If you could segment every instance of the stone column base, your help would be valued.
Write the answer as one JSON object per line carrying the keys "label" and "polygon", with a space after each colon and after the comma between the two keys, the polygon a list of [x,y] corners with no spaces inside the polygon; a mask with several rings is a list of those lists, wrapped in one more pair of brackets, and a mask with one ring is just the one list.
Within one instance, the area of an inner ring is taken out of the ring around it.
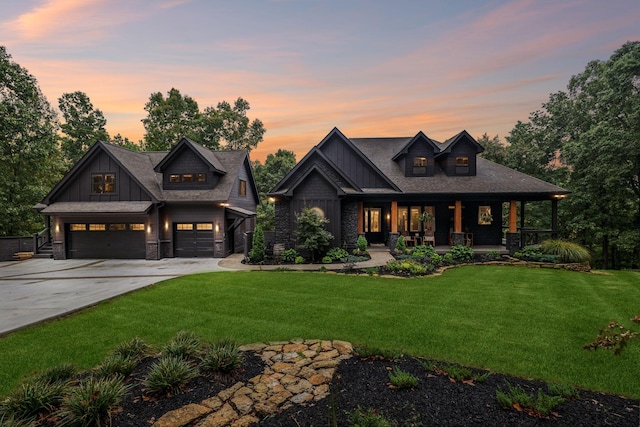
{"label": "stone column base", "polygon": [[397,242],[399,235],[399,233],[395,232],[397,233],[390,233],[389,235],[389,239],[388,244],[389,250],[393,252],[395,250]]}
{"label": "stone column base", "polygon": [[520,233],[513,233],[509,232],[506,236],[506,248],[508,251],[510,256],[513,256],[515,252],[519,250],[520,248]]}
{"label": "stone column base", "polygon": [[451,236],[451,242],[452,246],[460,245],[464,246],[466,244],[465,239],[465,234],[463,233],[452,233]]}

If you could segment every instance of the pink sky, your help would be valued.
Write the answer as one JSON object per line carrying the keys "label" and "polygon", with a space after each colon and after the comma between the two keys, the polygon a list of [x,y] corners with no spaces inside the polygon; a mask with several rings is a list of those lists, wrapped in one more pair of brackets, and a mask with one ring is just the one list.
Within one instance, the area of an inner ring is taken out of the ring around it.
{"label": "pink sky", "polygon": [[518,120],[526,121],[530,112],[539,108],[552,92],[565,89],[570,77],[583,71],[589,60],[606,59],[627,40],[640,40],[640,4],[637,0],[593,1],[522,0],[508,1],[379,1],[247,0],[240,1],[168,0],[3,0],[0,10],[0,40],[14,60],[33,74],[52,105],[57,107],[57,100],[64,92],[83,91],[105,115],[110,135],[119,133],[135,141],[143,138],[144,105],[152,92],[166,93],[173,87],[194,98],[202,109],[242,96],[251,103],[250,118],[261,118],[267,130],[264,140],[250,155],[259,160],[281,148],[293,150],[299,159],[335,126],[349,137],[412,136],[421,130],[434,139],[443,140],[465,129],[474,136],[498,134],[503,141]]}

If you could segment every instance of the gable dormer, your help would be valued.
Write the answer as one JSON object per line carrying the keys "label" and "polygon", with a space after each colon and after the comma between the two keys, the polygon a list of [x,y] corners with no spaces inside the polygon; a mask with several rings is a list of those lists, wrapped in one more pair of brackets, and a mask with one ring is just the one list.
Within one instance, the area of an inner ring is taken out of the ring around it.
{"label": "gable dormer", "polygon": [[408,177],[433,176],[435,172],[435,157],[440,150],[436,143],[420,131],[391,159],[400,164],[404,171],[404,175]]}
{"label": "gable dormer", "polygon": [[440,153],[436,156],[436,160],[440,166],[448,176],[475,176],[477,171],[476,162],[477,154],[482,153],[485,149],[472,137],[464,130],[443,143],[440,148]]}
{"label": "gable dormer", "polygon": [[221,176],[226,173],[216,156],[214,152],[203,147],[184,137],[162,160],[153,170],[162,173],[162,185],[164,190],[186,190],[213,189],[217,184]]}

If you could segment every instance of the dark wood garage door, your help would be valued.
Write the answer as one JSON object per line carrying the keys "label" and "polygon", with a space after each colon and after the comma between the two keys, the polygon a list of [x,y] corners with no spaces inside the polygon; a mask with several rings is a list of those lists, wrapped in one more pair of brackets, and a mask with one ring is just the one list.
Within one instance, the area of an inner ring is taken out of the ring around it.
{"label": "dark wood garage door", "polygon": [[176,223],[174,229],[174,252],[176,257],[214,257],[214,246],[213,223]]}
{"label": "dark wood garage door", "polygon": [[146,248],[145,227],[144,223],[74,223],[66,225],[67,247],[67,258],[100,259],[146,259]]}

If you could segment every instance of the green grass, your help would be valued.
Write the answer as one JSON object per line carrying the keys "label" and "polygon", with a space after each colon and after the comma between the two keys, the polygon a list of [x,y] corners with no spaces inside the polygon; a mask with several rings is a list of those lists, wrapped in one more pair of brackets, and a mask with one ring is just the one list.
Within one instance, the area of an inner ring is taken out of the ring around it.
{"label": "green grass", "polygon": [[208,342],[229,337],[241,343],[301,338],[340,339],[365,346],[522,376],[640,398],[640,342],[632,342],[619,357],[605,351],[587,351],[581,347],[594,339],[600,329],[613,319],[627,325],[640,308],[640,272],[621,272],[599,275],[542,269],[474,266],[449,270],[443,276],[408,279],[396,279],[303,272],[229,272],[195,275],[171,280],[113,300],[65,318],[16,332],[0,339],[0,396],[9,393],[27,373],[67,363],[86,369],[96,365],[119,343],[138,337],[157,347],[182,330],[193,331]]}

